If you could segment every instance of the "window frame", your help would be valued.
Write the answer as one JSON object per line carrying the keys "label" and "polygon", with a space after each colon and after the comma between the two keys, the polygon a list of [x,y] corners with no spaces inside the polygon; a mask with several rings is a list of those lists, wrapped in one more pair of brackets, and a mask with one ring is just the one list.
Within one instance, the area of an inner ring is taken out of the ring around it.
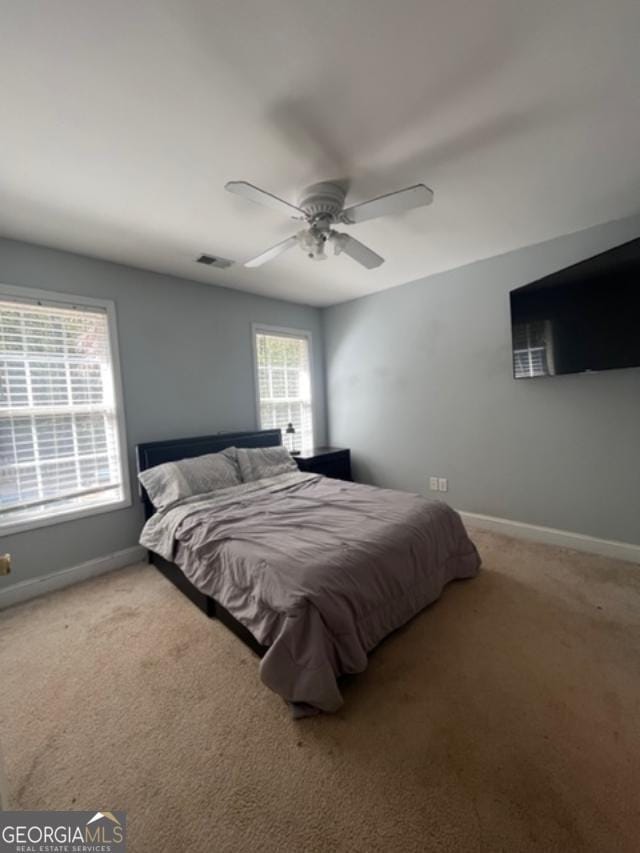
{"label": "window frame", "polygon": [[258,355],[256,339],[258,334],[262,333],[269,335],[302,339],[306,339],[308,347],[310,381],[309,382],[311,417],[314,444],[316,447],[317,428],[316,412],[314,402],[315,396],[314,389],[315,369],[312,331],[305,329],[299,329],[255,322],[251,324],[253,361],[255,416],[258,430],[267,429],[262,426],[260,411],[260,389],[259,378]]}
{"label": "window frame", "polygon": [[114,391],[122,496],[120,500],[94,505],[84,508],[76,508],[54,512],[49,515],[25,519],[12,523],[3,523],[0,512],[0,535],[5,536],[26,532],[39,528],[123,509],[132,506],[129,460],[122,379],[117,330],[116,306],[113,300],[101,299],[21,286],[8,285],[0,283],[0,296],[27,304],[34,303],[45,307],[60,308],[76,307],[99,308],[106,312]]}

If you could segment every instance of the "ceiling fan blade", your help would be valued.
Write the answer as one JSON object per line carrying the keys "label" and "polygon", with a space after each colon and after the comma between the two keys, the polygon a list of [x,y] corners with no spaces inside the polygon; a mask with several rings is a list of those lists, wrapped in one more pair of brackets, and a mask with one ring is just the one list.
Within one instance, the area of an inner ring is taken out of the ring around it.
{"label": "ceiling fan blade", "polygon": [[334,240],[335,252],[337,255],[343,252],[366,268],[371,269],[378,267],[384,263],[384,259],[365,245],[350,235],[342,233],[342,234],[335,232]]}
{"label": "ceiling fan blade", "polygon": [[230,192],[238,195],[253,202],[261,204],[269,207],[296,219],[305,218],[304,212],[299,208],[283,200],[278,197],[247,182],[241,181],[230,181],[225,184],[225,189]]}
{"label": "ceiling fan blade", "polygon": [[298,244],[298,235],[294,235],[273,246],[264,252],[244,263],[245,267],[253,268],[258,267],[275,258],[284,252]]}
{"label": "ceiling fan blade", "polygon": [[394,214],[422,206],[429,205],[433,200],[434,192],[423,184],[419,184],[391,193],[387,194],[353,206],[344,210],[341,215],[341,221],[347,224],[354,224],[390,214]]}

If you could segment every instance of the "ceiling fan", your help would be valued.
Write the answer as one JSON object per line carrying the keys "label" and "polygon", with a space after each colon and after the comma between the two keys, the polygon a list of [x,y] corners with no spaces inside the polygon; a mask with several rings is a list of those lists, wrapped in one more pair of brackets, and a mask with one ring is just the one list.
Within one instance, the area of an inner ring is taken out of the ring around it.
{"label": "ceiling fan", "polygon": [[346,190],[338,184],[327,182],[317,183],[304,190],[298,205],[293,205],[266,191],[244,181],[230,181],[225,186],[226,190],[254,202],[262,204],[284,213],[292,218],[305,221],[305,228],[246,262],[245,267],[258,267],[297,245],[311,258],[317,260],[326,260],[325,246],[330,242],[336,255],[343,252],[367,269],[376,268],[384,262],[383,258],[349,234],[338,232],[332,226],[338,223],[350,225],[430,204],[433,200],[434,192],[422,183],[345,208]]}

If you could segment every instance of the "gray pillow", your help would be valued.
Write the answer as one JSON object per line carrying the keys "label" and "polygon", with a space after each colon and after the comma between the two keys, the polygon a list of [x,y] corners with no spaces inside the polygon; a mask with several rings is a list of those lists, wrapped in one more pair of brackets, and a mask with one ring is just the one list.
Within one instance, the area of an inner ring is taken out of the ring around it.
{"label": "gray pillow", "polygon": [[141,472],[138,477],[156,509],[163,509],[177,501],[193,495],[202,494],[241,484],[240,475],[236,459],[236,448],[229,448],[224,451],[162,464]]}
{"label": "gray pillow", "polygon": [[298,470],[295,462],[286,448],[281,446],[258,448],[253,449],[237,448],[236,453],[242,481],[246,483],[260,479]]}

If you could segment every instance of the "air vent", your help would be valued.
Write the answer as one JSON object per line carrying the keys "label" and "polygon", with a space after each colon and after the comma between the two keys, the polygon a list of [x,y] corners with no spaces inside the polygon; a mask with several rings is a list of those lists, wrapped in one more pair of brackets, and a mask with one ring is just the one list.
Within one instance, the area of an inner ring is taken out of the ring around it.
{"label": "air vent", "polygon": [[199,263],[208,266],[213,266],[219,268],[225,268],[230,267],[233,263],[233,261],[217,256],[214,256],[203,254],[195,260]]}

